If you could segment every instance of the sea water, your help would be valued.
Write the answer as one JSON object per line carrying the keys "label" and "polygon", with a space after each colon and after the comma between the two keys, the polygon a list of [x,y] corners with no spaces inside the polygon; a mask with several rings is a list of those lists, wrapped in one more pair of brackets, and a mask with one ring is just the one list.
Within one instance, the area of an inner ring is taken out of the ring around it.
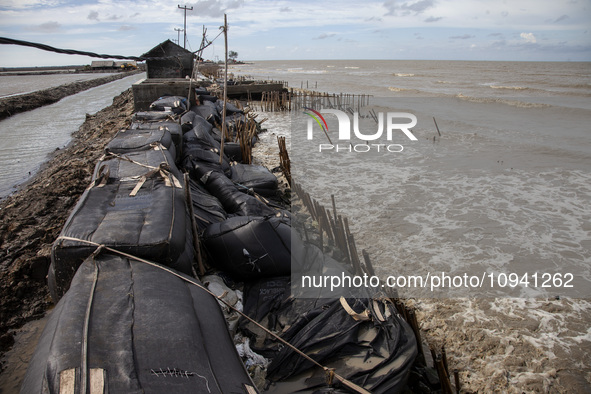
{"label": "sea water", "polygon": [[[76,131],[83,123],[87,114],[93,114],[110,105],[114,97],[129,88],[134,83],[145,77],[145,74],[138,74],[92,88],[64,98],[55,103],[29,111],[17,114],[0,121],[0,198],[5,197],[16,190],[17,186],[31,177],[48,158],[49,154],[59,148],[63,148],[70,142],[72,133]],[[55,87],[55,78],[62,82],[64,75],[46,75],[42,76],[0,76],[0,82],[8,78],[21,78],[27,90],[37,87],[50,85]],[[39,77],[34,79],[35,83],[31,83],[31,77]]]}
{"label": "sea water", "polygon": [[[367,249],[381,277],[432,274],[475,277],[476,281],[453,288],[399,288],[402,294],[413,299],[420,310],[424,328],[431,343],[444,344],[470,390],[482,391],[498,389],[511,392],[556,390],[583,391],[590,389],[591,375],[591,207],[591,63],[329,60],[325,61],[264,61],[232,67],[232,74],[285,81],[293,88],[308,88],[322,92],[371,95],[370,106],[350,108],[351,123],[355,112],[367,117],[370,110],[386,114],[391,111],[415,114],[419,122],[411,130],[417,142],[396,131],[392,141],[381,139],[373,142],[396,143],[404,148],[399,152],[364,152],[370,140],[338,140],[339,125],[332,114],[323,114],[334,141],[330,145],[318,127],[313,129],[313,140],[307,139],[306,126],[297,115],[268,114],[274,133],[286,135],[291,139],[292,169],[305,190],[326,207],[331,207],[331,194],[336,197],[338,211],[347,217],[359,249]],[[377,131],[376,121],[366,119],[365,133]]]}

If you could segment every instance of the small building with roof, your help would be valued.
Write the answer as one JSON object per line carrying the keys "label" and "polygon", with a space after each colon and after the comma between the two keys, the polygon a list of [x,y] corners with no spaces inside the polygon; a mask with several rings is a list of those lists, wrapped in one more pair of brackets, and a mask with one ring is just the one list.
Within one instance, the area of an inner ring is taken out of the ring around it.
{"label": "small building with roof", "polygon": [[176,44],[170,40],[166,40],[153,48],[141,56],[146,58],[147,76],[149,79],[156,78],[184,78],[187,76],[191,77],[195,55],[191,52]]}

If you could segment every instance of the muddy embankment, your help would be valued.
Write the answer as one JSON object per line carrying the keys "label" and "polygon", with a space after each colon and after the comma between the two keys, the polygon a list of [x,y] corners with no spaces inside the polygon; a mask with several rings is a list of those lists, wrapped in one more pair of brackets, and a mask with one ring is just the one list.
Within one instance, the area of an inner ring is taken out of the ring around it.
{"label": "muddy embankment", "polygon": [[[113,138],[117,131],[128,126],[133,112],[133,100],[131,88],[114,98],[112,105],[92,115],[87,115],[86,121],[72,137],[72,142],[65,148],[56,151],[34,178],[12,195],[0,202],[0,356],[13,344],[13,332],[26,322],[41,317],[52,303],[46,284],[46,276],[50,261],[50,253],[52,244],[59,234],[71,210],[89,183],[95,164],[107,142]],[[97,83],[93,80],[87,83]]]}
{"label": "muddy embankment", "polygon": [[28,111],[42,106],[51,104],[56,102],[67,96],[107,83],[135,74],[144,72],[136,69],[135,71],[123,72],[107,76],[86,81],[81,81],[62,85],[52,88],[37,91],[30,93],[0,98],[0,120],[8,117],[17,113]]}

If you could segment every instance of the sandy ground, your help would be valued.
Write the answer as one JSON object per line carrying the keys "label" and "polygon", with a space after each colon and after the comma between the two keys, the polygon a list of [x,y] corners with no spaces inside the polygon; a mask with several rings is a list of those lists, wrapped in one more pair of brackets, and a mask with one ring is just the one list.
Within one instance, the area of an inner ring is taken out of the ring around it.
{"label": "sandy ground", "polygon": [[40,318],[52,303],[46,285],[46,275],[50,262],[50,253],[52,244],[60,232],[71,210],[84,190],[88,185],[96,162],[107,142],[112,139],[116,132],[129,124],[133,110],[133,101],[131,89],[114,98],[112,105],[91,116],[87,115],[86,121],[73,136],[73,140],[66,148],[56,151],[51,159],[30,182],[21,186],[17,192],[0,202],[0,356],[13,344],[13,333],[27,321]]}

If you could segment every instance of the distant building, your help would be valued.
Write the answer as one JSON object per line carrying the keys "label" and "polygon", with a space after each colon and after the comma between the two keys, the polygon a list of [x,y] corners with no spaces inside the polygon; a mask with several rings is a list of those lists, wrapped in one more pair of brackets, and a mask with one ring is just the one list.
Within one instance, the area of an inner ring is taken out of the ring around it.
{"label": "distant building", "polygon": [[147,78],[184,78],[187,76],[191,77],[195,55],[189,51],[183,48],[169,40],[166,40],[141,56],[145,58],[155,58],[146,60],[147,74]]}
{"label": "distant building", "polygon": [[91,69],[96,70],[124,70],[137,69],[138,67],[136,61],[121,61],[104,60],[100,61],[91,61]]}

